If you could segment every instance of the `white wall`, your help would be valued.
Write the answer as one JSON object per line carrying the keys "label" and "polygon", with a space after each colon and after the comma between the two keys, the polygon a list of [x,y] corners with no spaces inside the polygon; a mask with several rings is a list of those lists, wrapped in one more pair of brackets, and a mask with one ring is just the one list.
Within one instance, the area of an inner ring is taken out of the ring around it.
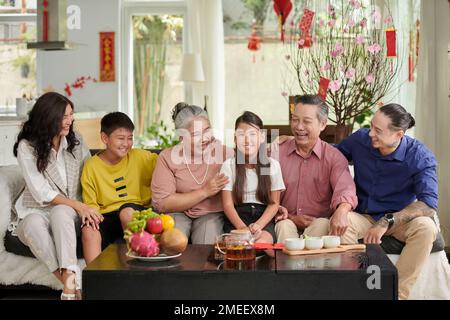
{"label": "white wall", "polygon": [[46,51],[38,50],[37,62],[37,71],[38,93],[42,93],[43,89],[52,87],[57,91],[64,94],[64,83],[73,83],[79,76],[92,76],[99,80],[99,32],[110,31],[115,32],[115,54],[116,82],[87,82],[83,89],[72,89],[72,95],[70,99],[74,102],[76,111],[113,111],[119,109],[119,63],[120,37],[119,33],[120,11],[120,0],[68,0],[66,4],[79,6],[81,13],[81,28],[77,30],[68,30],[68,41],[77,44],[73,50],[55,51]]}

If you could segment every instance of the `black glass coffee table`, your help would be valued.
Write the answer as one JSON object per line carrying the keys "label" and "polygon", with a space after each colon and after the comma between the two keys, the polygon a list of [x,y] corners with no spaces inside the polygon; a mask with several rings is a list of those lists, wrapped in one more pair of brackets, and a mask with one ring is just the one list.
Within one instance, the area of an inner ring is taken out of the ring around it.
{"label": "black glass coffee table", "polygon": [[213,245],[189,245],[181,256],[166,261],[154,262],[143,262],[126,256],[127,248],[125,244],[112,244],[96,259],[83,270],[83,299],[138,299],[217,300],[263,299],[276,300],[305,299],[397,299],[397,271],[379,245],[368,245],[365,252],[350,251],[342,253],[323,254],[307,256],[288,256],[278,250],[274,259],[264,255],[254,261],[232,263],[213,260]]}

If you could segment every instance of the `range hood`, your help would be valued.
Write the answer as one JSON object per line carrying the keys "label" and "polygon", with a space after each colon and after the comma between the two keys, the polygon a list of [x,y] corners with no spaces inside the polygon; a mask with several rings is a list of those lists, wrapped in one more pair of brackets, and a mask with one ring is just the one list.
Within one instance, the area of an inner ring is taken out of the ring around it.
{"label": "range hood", "polygon": [[71,49],[67,41],[67,0],[37,0],[37,42],[27,42],[27,49],[55,50],[62,50]]}

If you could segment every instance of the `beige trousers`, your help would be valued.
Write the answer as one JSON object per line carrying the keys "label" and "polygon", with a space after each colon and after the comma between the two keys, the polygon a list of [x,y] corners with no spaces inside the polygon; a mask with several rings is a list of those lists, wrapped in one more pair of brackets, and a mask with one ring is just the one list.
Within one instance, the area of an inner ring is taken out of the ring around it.
{"label": "beige trousers", "polygon": [[192,218],[183,213],[167,213],[174,218],[175,222],[175,226],[186,234],[189,239],[190,236],[192,244],[214,244],[217,236],[223,234],[224,214],[220,212],[221,213],[209,213],[204,215],[197,218]]}
{"label": "beige trousers", "polygon": [[275,230],[277,238],[276,242],[281,243],[288,238],[298,238],[300,234],[304,234],[313,237],[317,237],[327,235],[329,232],[329,219],[325,218],[317,218],[304,230],[298,230],[297,227],[291,219],[287,219],[277,222],[275,226]]}
{"label": "beige trousers", "polygon": [[75,210],[68,206],[64,205],[58,205],[51,209],[48,215],[36,213],[29,214],[18,224],[17,231],[18,236],[22,243],[28,246],[37,259],[46,265],[51,272],[61,269],[65,269],[72,265],[77,265],[76,244],[80,229],[80,220]]}
{"label": "beige trousers", "polygon": [[[398,271],[399,285],[399,299],[407,299],[430,253],[434,241],[435,241],[438,231],[436,224],[430,217],[418,217],[406,224],[399,227],[392,228],[386,232],[386,235],[392,236],[402,242],[406,243],[396,265]],[[351,244],[358,243],[358,240],[363,238],[367,232],[375,223],[370,215],[364,215],[354,212],[349,212],[348,217],[348,227],[345,233],[341,237],[341,243],[346,244]],[[277,242],[283,242],[286,238],[299,237],[299,231],[295,225],[291,220],[287,219],[281,221],[276,224],[275,229],[277,236]],[[328,234],[329,230],[329,220],[324,218],[317,218],[309,227],[305,229],[303,233],[309,236],[320,236]]]}
{"label": "beige trousers", "polygon": [[[387,231],[385,235],[393,236],[400,241],[406,243],[396,265],[398,271],[399,285],[399,299],[407,299],[430,253],[434,241],[435,241],[438,231],[436,224],[430,217],[419,217],[401,226],[394,227]],[[357,243],[375,223],[371,216],[350,212],[348,216],[348,228],[341,238],[341,242],[345,244]]]}

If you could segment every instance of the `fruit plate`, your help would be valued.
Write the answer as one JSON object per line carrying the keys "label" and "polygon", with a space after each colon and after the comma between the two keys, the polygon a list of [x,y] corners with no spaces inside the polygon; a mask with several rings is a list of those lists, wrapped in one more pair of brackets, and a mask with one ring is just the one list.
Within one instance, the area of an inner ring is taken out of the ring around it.
{"label": "fruit plate", "polygon": [[179,257],[183,253],[180,253],[173,255],[159,254],[158,256],[150,257],[143,257],[135,255],[133,252],[129,252],[125,255],[131,258],[136,259],[141,261],[154,262],[164,261],[175,258]]}

